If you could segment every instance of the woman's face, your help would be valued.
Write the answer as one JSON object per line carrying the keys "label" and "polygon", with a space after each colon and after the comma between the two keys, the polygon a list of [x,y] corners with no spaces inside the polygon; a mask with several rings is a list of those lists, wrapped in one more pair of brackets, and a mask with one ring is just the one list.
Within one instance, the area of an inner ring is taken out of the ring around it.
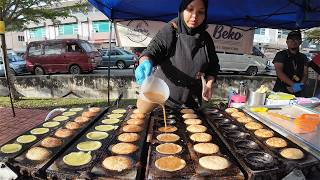
{"label": "woman's face", "polygon": [[185,10],[183,12],[183,17],[185,22],[188,27],[192,29],[196,28],[200,25],[201,25],[205,18],[205,6],[203,0],[194,0],[190,3],[189,3]]}

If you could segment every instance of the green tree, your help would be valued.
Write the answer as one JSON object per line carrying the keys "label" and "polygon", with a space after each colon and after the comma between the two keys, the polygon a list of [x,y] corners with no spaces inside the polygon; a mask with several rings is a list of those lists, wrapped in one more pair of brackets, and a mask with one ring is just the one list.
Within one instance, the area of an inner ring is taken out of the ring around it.
{"label": "green tree", "polygon": [[309,41],[315,44],[320,45],[320,28],[313,28],[315,29],[311,29],[305,32],[306,38]]}

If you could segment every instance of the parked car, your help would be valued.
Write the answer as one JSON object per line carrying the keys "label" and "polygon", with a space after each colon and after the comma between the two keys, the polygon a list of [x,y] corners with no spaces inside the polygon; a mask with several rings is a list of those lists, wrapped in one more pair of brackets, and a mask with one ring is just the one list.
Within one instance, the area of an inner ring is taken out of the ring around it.
{"label": "parked car", "polygon": [[[26,62],[23,58],[19,56],[14,54],[8,53],[8,57],[9,67],[9,73],[13,73],[11,74],[16,75],[24,74],[28,72],[26,66]],[[4,62],[1,56],[0,58],[0,76],[4,76],[5,75],[4,68]]]}
{"label": "parked car", "polygon": [[[132,65],[134,65],[137,60],[135,57],[135,54],[132,53],[126,50],[121,48],[113,47],[109,52],[109,49],[103,49],[102,51],[103,53],[102,58],[102,62],[100,66],[108,66],[108,61],[110,66],[116,66],[120,69],[122,69],[130,67]],[[109,59],[109,54],[110,56],[110,62]]]}
{"label": "parked car", "polygon": [[102,59],[101,54],[88,42],[84,40],[74,39],[62,39],[60,40],[51,40],[31,42],[28,44],[27,49],[25,56],[28,70],[32,73],[38,75],[48,74],[55,73],[62,73],[79,74],[83,72],[91,72],[101,63]]}

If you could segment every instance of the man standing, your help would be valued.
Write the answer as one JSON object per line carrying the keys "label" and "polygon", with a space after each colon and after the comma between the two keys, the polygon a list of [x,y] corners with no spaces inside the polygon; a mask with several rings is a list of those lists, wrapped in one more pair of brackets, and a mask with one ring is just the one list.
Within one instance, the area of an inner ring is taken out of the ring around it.
{"label": "man standing", "polygon": [[293,94],[296,96],[301,96],[301,93],[308,75],[308,71],[307,64],[308,61],[306,55],[299,52],[299,46],[301,45],[302,41],[301,35],[300,31],[292,31],[288,34],[286,42],[288,49],[278,52],[275,57],[273,61],[276,70],[277,78],[273,91],[277,92],[281,92]]}

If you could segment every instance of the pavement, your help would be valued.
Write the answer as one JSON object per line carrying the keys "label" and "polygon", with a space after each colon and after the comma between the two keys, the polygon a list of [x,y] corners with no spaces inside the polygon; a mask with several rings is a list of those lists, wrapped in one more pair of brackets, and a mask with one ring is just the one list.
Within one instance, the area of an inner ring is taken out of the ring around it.
{"label": "pavement", "polygon": [[0,145],[4,144],[5,143],[11,139],[32,128],[44,121],[45,118],[50,111],[49,110],[29,109],[21,109],[15,108],[16,117],[13,117],[11,108],[6,108],[0,107]]}

